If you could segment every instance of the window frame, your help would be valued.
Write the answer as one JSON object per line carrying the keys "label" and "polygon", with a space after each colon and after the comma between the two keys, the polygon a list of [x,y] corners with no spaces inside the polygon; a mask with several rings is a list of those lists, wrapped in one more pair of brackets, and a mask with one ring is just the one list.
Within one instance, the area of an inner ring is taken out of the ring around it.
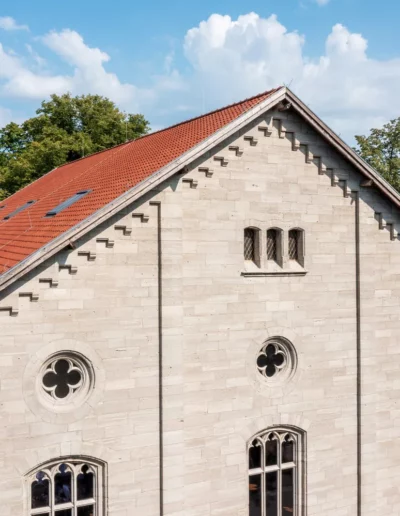
{"label": "window frame", "polygon": [[[243,257],[245,264],[254,264],[257,268],[261,268],[261,259],[260,249],[261,245],[260,230],[258,227],[252,226],[246,226],[243,231]],[[247,259],[245,253],[246,237],[246,231],[252,231],[253,247],[253,259]]]}
{"label": "window frame", "polygon": [[[267,228],[266,233],[265,255],[266,259],[267,265],[270,263],[279,265],[281,268],[283,265],[283,230],[276,226]],[[270,258],[268,255],[268,243],[269,233],[273,231],[274,232],[275,244],[275,258]]]}
{"label": "window frame", "polygon": [[[288,243],[287,252],[289,261],[296,262],[304,268],[305,258],[305,233],[304,229],[298,227],[294,227],[289,229],[288,234]],[[297,254],[296,258],[291,258],[290,253],[290,243],[291,233],[296,233],[296,254]]]}
{"label": "window frame", "polygon": [[90,189],[88,190],[82,190],[77,192],[73,195],[60,203],[49,211],[47,211],[44,217],[46,218],[50,218],[54,217],[80,200],[87,195],[93,191]]}
{"label": "window frame", "polygon": [[[261,475],[261,516],[268,516],[266,512],[266,501],[265,497],[266,489],[266,474],[273,472],[277,472],[277,516],[284,516],[282,510],[282,472],[291,469],[294,471],[293,489],[294,493],[293,516],[306,516],[306,432],[296,427],[290,426],[273,426],[256,434],[248,441],[247,446],[248,478],[249,486],[251,477],[257,475]],[[265,463],[265,443],[271,434],[278,438],[277,465],[267,466]],[[281,449],[283,441],[288,434],[295,442],[295,448],[292,462],[282,463]],[[261,468],[250,468],[250,450],[256,440],[262,445],[261,458]],[[249,497],[248,499],[249,515],[250,513],[250,490],[248,490]]]}
{"label": "window frame", "polygon": [[[107,495],[106,490],[107,468],[107,464],[100,460],[85,456],[69,456],[51,460],[41,464],[30,471],[26,476],[26,491],[27,507],[26,514],[29,516],[56,516],[62,510],[71,510],[71,516],[77,516],[78,508],[83,507],[94,506],[94,516],[106,516],[106,505]],[[64,504],[55,504],[55,477],[59,471],[60,466],[64,464],[72,471],[71,488],[71,501]],[[49,506],[37,508],[32,508],[32,485],[37,479],[37,475],[42,471],[49,482]],[[78,500],[77,491],[77,478],[81,469],[85,465],[89,467],[89,471],[93,473],[93,497],[82,500]]]}

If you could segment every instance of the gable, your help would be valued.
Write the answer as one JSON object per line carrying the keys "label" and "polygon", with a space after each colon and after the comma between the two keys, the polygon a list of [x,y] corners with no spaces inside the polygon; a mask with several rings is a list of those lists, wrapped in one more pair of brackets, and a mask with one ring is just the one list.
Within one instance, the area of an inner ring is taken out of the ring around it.
{"label": "gable", "polygon": [[[10,219],[0,221],[0,289],[4,289],[14,280],[75,241],[87,232],[177,172],[183,169],[245,127],[251,121],[282,103],[280,108],[292,107],[318,133],[367,178],[368,186],[375,185],[389,199],[400,207],[400,195],[389,185],[286,88],[279,88],[244,101],[136,140],[56,169],[25,188],[0,204],[1,216],[5,217],[22,205],[34,199],[35,204]],[[50,220],[45,217],[46,213],[81,191],[92,191]],[[281,125],[280,130],[282,137],[289,134],[293,141],[293,146],[300,145],[294,132]]]}

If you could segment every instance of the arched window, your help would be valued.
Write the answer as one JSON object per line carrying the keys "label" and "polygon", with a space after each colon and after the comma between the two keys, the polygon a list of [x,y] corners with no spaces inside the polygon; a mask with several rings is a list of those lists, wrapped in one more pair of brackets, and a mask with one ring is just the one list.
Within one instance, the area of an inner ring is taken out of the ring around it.
{"label": "arched window", "polygon": [[29,516],[104,516],[104,480],[105,475],[103,463],[89,459],[85,460],[69,458],[50,462],[41,466],[29,474],[28,478],[29,486]]}
{"label": "arched window", "polygon": [[282,266],[282,230],[275,228],[271,228],[267,230],[267,260],[273,261]]}
{"label": "arched window", "polygon": [[259,239],[259,229],[252,227],[248,227],[244,229],[244,260],[247,262],[251,262],[260,267]]}
{"label": "arched window", "polygon": [[297,261],[300,265],[304,266],[304,231],[298,228],[289,230],[289,236],[288,249],[289,259],[292,260]]}
{"label": "arched window", "polygon": [[304,497],[304,462],[303,457],[305,444],[303,433],[295,429],[289,428],[272,428],[256,436],[250,442],[248,451],[249,461],[249,516],[304,516],[303,508],[305,504]]}

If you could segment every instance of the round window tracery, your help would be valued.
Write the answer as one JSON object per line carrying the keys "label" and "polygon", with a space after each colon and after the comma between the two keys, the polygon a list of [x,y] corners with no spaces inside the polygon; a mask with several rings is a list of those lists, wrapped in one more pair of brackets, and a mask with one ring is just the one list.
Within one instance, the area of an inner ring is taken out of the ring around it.
{"label": "round window tracery", "polygon": [[94,371],[89,361],[81,354],[74,352],[61,352],[50,357],[43,365],[40,371],[37,385],[39,389],[40,398],[43,404],[59,408],[63,411],[75,408],[85,401],[89,395],[94,384]]}
{"label": "round window tracery", "polygon": [[48,366],[44,373],[42,380],[43,388],[49,395],[55,399],[63,399],[75,393],[82,386],[84,374],[80,363],[71,359],[61,358],[55,358]]}
{"label": "round window tracery", "polygon": [[295,371],[297,363],[297,356],[294,347],[288,340],[281,337],[274,337],[266,341],[260,350],[256,359],[256,367],[259,374],[267,381],[277,381],[282,382],[291,378]]}

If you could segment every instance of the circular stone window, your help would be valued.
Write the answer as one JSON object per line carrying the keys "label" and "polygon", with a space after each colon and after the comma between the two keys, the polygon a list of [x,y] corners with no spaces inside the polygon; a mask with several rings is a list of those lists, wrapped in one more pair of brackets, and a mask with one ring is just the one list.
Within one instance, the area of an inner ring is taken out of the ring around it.
{"label": "circular stone window", "polygon": [[88,360],[80,354],[71,352],[61,352],[49,357],[40,369],[37,385],[42,402],[46,405],[50,404],[54,407],[58,407],[62,410],[69,410],[79,405],[85,401],[89,395],[94,383],[94,372],[93,368]]}
{"label": "circular stone window", "polygon": [[276,381],[281,383],[290,379],[295,372],[297,364],[297,356],[293,345],[286,339],[282,337],[272,337],[266,341],[257,356],[256,365],[258,372],[263,378],[269,382]]}

